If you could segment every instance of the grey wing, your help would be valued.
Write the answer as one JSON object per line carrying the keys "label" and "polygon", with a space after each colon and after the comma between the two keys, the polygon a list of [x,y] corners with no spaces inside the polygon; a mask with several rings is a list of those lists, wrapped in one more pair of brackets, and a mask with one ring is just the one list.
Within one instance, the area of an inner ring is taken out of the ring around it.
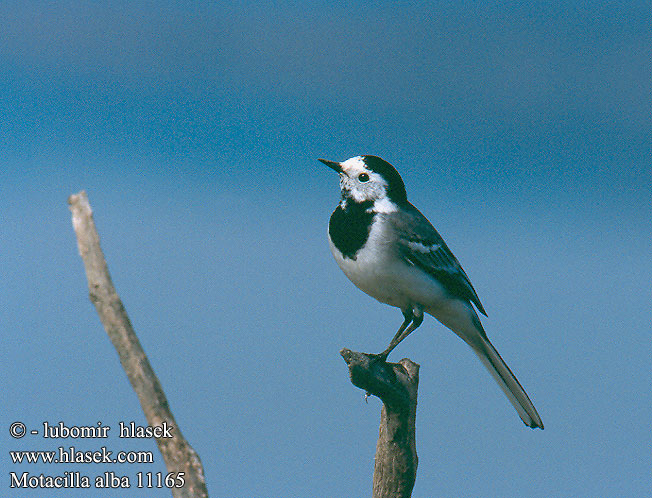
{"label": "grey wing", "polygon": [[410,204],[408,209],[393,220],[398,233],[400,251],[403,258],[410,264],[419,268],[437,279],[451,295],[472,302],[482,314],[487,315],[468,277],[458,261],[434,227],[429,222],[415,207]]}

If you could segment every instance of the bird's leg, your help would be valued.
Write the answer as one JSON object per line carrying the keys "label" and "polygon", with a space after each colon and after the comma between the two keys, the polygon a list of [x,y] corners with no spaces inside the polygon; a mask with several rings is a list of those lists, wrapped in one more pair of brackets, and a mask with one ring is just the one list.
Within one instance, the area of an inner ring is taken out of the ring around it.
{"label": "bird's leg", "polygon": [[405,318],[404,322],[402,323],[394,337],[386,349],[378,355],[378,358],[385,362],[387,357],[394,348],[412,332],[418,328],[423,321],[423,312],[420,308],[416,307],[403,310],[403,314]]}
{"label": "bird's leg", "polygon": [[[413,320],[414,318],[413,311],[410,307],[406,310],[402,311],[404,316],[404,320],[391,342],[392,343],[398,339]],[[398,340],[397,345],[399,341]]]}

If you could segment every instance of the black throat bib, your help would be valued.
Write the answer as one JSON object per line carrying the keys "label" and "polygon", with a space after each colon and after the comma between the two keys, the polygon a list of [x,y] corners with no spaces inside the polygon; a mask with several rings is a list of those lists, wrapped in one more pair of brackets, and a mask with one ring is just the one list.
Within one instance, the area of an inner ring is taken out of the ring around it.
{"label": "black throat bib", "polygon": [[329,234],[332,241],[336,248],[342,253],[344,257],[355,260],[358,252],[364,245],[367,241],[375,213],[368,211],[373,205],[373,201],[365,201],[361,203],[357,203],[347,199],[344,207],[340,204],[332,214],[330,218],[329,227]]}

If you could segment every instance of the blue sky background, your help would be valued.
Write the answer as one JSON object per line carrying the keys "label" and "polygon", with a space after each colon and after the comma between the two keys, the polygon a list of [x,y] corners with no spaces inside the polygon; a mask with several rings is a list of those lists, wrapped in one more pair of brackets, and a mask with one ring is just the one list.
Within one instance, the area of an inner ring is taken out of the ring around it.
{"label": "blue sky background", "polygon": [[[649,2],[439,2],[276,3],[136,2],[93,3],[4,1],[0,5],[0,286],[3,368],[1,487],[11,496],[170,496],[167,490],[9,490],[9,472],[57,475],[72,469],[93,477],[109,469],[134,480],[136,471],[165,472],[153,441],[97,440],[10,439],[7,427],[17,419],[38,430],[43,422],[117,427],[119,421],[146,421],[90,301],[66,202],[68,195],[87,189],[112,277],[185,436],[202,457],[211,497],[346,497],[370,495],[380,404],[351,386],[339,348],[382,351],[402,320],[400,311],[379,304],[352,286],[333,261],[326,242],[326,222],[339,197],[336,176],[315,158],[340,159],[374,153],[393,163],[403,175],[411,201],[435,224],[467,271],[490,317],[483,321],[490,337],[529,393],[544,420],[546,431],[527,430],[483,367],[461,341],[431,318],[392,354],[393,361],[407,356],[421,365],[417,436],[419,467],[414,497],[631,497],[649,495],[652,435],[651,352],[652,19]],[[10,465],[7,449],[54,449],[61,447],[155,450],[156,464],[139,466]]]}

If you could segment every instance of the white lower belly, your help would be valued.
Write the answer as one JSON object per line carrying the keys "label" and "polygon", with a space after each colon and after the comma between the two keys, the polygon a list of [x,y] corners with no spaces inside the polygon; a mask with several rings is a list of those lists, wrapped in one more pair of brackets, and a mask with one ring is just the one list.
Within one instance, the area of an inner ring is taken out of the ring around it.
{"label": "white lower belly", "polygon": [[404,310],[418,305],[424,309],[435,308],[441,305],[448,300],[445,290],[437,281],[420,270],[407,264],[400,260],[379,257],[379,255],[363,251],[359,252],[356,259],[343,258],[338,251],[332,250],[333,254],[339,267],[355,285],[367,294],[381,302]]}

